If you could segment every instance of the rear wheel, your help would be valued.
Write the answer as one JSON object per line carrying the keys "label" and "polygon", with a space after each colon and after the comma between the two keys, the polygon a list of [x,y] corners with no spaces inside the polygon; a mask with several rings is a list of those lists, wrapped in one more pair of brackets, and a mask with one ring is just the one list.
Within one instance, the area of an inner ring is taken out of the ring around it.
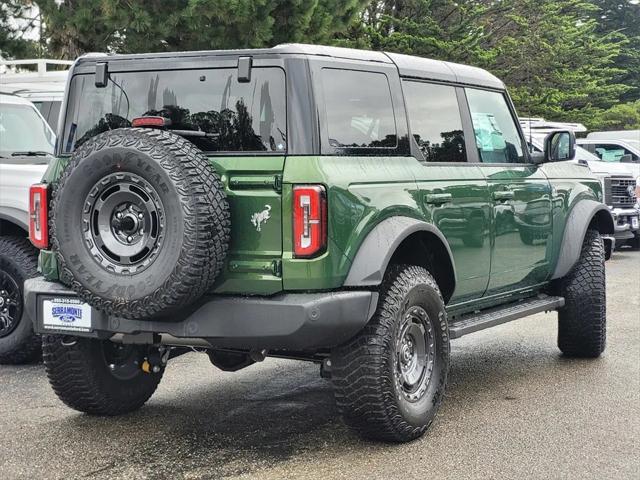
{"label": "rear wheel", "polygon": [[565,299],[565,306],[558,311],[558,346],[564,355],[578,357],[599,357],[604,350],[606,343],[606,292],[605,285],[604,244],[598,231],[588,230],[585,237],[578,262],[570,273],[560,281],[560,293]]}
{"label": "rear wheel", "polygon": [[401,442],[412,440],[423,435],[433,421],[443,398],[449,365],[449,336],[444,303],[435,280],[423,267],[401,265],[391,267],[382,286],[378,309],[363,331],[347,343],[333,350],[331,357],[331,374],[337,404],[346,422],[365,437],[386,441]]}
{"label": "rear wheel", "polygon": [[94,415],[112,416],[131,412],[140,408],[155,392],[164,372],[164,368],[157,368],[155,373],[150,368],[148,374],[144,370],[150,356],[154,353],[146,346],[117,344],[106,340],[86,339],[56,335],[45,335],[43,339],[43,355],[45,368],[51,385],[59,398],[68,406],[78,411]]}
{"label": "rear wheel", "polygon": [[18,237],[0,237],[0,364],[21,364],[36,360],[41,356],[41,341],[39,336],[34,334],[32,322],[23,308],[23,285],[24,281],[37,275],[37,251],[26,238]]}

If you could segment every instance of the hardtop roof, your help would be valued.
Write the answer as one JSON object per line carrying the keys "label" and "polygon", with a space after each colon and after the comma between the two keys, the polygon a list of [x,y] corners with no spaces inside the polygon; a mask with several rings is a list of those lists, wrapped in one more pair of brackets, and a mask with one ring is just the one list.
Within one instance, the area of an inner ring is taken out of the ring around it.
{"label": "hardtop roof", "polygon": [[139,60],[155,58],[173,58],[223,56],[243,56],[298,55],[323,57],[390,64],[395,64],[401,76],[420,78],[479,86],[500,89],[505,89],[503,82],[487,71],[476,67],[414,56],[392,53],[320,45],[298,44],[282,44],[271,48],[259,49],[218,50],[204,51],[148,53],[140,54],[101,54],[91,53],[79,58],[77,63],[92,62],[102,60]]}

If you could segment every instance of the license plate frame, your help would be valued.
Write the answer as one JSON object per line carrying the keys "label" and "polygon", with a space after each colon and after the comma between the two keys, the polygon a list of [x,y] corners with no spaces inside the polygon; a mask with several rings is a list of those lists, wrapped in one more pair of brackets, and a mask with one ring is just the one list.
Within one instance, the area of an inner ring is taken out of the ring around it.
{"label": "license plate frame", "polygon": [[640,226],[639,218],[638,216],[635,216],[631,217],[631,225],[633,230],[638,230]]}
{"label": "license plate frame", "polygon": [[92,333],[94,328],[92,307],[78,298],[61,296],[57,297],[44,297],[40,301],[41,323],[43,331],[49,331],[75,333]]}

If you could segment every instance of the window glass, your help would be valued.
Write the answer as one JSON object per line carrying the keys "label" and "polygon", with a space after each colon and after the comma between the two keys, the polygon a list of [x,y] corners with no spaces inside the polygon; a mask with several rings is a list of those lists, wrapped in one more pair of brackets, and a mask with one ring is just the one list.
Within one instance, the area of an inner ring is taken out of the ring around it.
{"label": "window glass", "polygon": [[332,69],[322,69],[322,81],[326,107],[327,125],[330,146],[341,148],[395,148],[397,144],[397,134],[390,90],[387,78],[384,74],[379,73]]}
{"label": "window glass", "polygon": [[524,163],[524,155],[522,143],[514,120],[502,93],[469,88],[466,91],[474,129],[476,143],[481,161],[485,163]]}
{"label": "window glass", "polygon": [[106,88],[96,88],[94,74],[74,76],[70,89],[71,94],[66,120],[63,142],[63,151],[69,152],[89,138],[107,130],[130,126],[133,118],[148,115],[159,115],[172,120],[169,129],[200,131],[200,136],[184,135],[204,151],[246,152],[284,152],[286,148],[286,105],[284,72],[277,68],[253,68],[250,82],[244,83],[237,82],[237,68],[214,69],[111,73]]}
{"label": "window glass", "polygon": [[625,155],[631,155],[633,160],[634,155],[628,150],[623,147],[617,145],[605,144],[596,144],[595,147],[595,152],[598,157],[603,161],[608,162],[620,162],[621,158]]}
{"label": "window glass", "polygon": [[3,103],[0,106],[0,156],[9,156],[13,153],[17,152],[32,151],[43,151],[49,153],[53,153],[55,141],[55,137],[47,124],[32,106],[28,105],[7,104]]}
{"label": "window glass", "polygon": [[403,85],[409,117],[412,134],[427,162],[466,162],[466,155],[462,123],[455,88],[450,86],[409,81],[405,81]]}

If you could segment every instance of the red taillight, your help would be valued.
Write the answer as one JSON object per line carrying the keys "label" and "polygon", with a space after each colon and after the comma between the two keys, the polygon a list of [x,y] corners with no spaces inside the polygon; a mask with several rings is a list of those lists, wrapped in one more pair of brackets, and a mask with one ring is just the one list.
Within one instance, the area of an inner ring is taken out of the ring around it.
{"label": "red taillight", "polygon": [[293,219],[294,253],[297,258],[309,258],[318,255],[326,249],[327,237],[327,209],[325,188],[318,185],[306,186],[294,186],[293,191]]}
{"label": "red taillight", "polygon": [[49,246],[48,223],[48,185],[44,184],[35,184],[30,187],[29,196],[29,236],[30,240],[35,247],[41,249],[45,249]]}
{"label": "red taillight", "polygon": [[144,116],[134,118],[131,123],[132,127],[164,127],[170,125],[171,123],[170,119],[164,117],[158,116]]}

